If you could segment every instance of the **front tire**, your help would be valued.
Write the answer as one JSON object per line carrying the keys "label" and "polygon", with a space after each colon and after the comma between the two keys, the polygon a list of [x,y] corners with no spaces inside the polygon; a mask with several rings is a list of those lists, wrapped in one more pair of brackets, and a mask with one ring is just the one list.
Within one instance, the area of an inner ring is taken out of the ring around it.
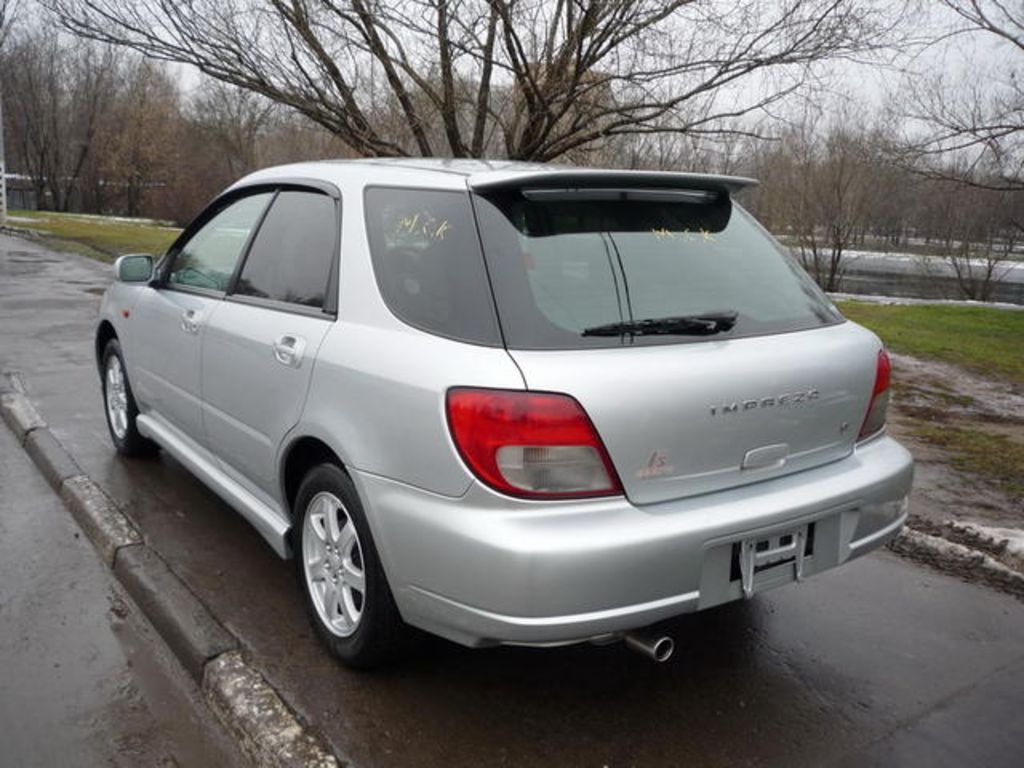
{"label": "front tire", "polygon": [[318,636],[334,655],[350,667],[366,669],[393,658],[405,643],[409,630],[401,619],[389,587],[358,496],[350,477],[335,464],[321,464],[309,471],[300,486],[295,503],[296,524],[293,529],[293,548],[298,576],[310,617]]}
{"label": "front tire", "polygon": [[139,411],[128,380],[122,352],[117,339],[111,339],[106,345],[102,359],[102,387],[107,425],[113,442],[118,453],[129,457],[150,456],[157,452],[158,446],[140,434],[137,429],[136,422]]}

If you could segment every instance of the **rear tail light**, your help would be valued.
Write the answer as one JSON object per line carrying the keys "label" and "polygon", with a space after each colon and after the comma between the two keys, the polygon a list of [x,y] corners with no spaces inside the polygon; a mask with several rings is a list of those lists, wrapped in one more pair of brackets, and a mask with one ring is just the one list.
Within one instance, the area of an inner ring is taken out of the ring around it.
{"label": "rear tail light", "polygon": [[455,388],[447,393],[447,415],[453,439],[464,461],[481,480],[496,490],[515,496],[530,498],[579,498],[622,494],[622,487],[606,450],[587,414],[576,400],[568,395],[532,392]]}
{"label": "rear tail light", "polygon": [[880,432],[885,425],[890,395],[891,361],[886,351],[883,349],[878,352],[875,382],[867,414],[859,433],[858,440],[863,440]]}

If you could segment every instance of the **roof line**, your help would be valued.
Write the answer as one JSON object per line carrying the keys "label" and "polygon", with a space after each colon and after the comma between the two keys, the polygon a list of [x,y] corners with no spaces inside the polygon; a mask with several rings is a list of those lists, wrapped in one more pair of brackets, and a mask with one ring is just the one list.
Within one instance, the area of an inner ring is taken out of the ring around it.
{"label": "roof line", "polygon": [[377,165],[382,167],[399,168],[407,170],[428,171],[464,177],[470,176],[470,173],[449,168],[432,166],[428,167],[415,164],[415,158],[406,158],[397,157],[393,158],[353,158],[350,162],[373,165]]}

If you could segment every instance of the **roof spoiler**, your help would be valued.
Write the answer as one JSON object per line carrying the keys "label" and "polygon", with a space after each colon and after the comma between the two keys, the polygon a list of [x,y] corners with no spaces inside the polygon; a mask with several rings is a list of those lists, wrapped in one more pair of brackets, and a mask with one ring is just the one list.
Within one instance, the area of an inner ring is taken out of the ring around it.
{"label": "roof spoiler", "polygon": [[757,180],[745,177],[673,172],[567,169],[563,170],[513,171],[470,175],[467,182],[472,190],[481,191],[528,187],[534,189],[603,189],[630,188],[703,190],[733,195],[742,190],[757,185]]}

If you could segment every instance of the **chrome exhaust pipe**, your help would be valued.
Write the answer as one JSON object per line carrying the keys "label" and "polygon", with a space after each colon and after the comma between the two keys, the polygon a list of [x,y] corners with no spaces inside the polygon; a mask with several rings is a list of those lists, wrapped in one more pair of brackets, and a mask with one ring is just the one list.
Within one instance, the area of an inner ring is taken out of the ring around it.
{"label": "chrome exhaust pipe", "polygon": [[672,655],[674,651],[674,642],[671,637],[641,630],[624,634],[625,645],[632,650],[646,656],[657,663],[666,662]]}

